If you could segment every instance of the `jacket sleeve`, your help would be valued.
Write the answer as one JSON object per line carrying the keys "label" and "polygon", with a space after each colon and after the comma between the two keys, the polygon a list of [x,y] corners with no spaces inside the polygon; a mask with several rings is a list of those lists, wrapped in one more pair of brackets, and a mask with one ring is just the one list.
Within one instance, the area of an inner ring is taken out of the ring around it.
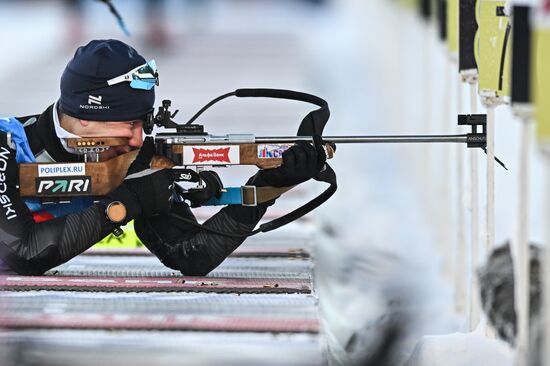
{"label": "jacket sleeve", "polygon": [[[243,243],[246,237],[230,237],[209,232],[183,222],[169,214],[164,214],[148,218],[138,217],[135,221],[135,229],[138,236],[147,248],[161,260],[166,266],[181,271],[184,275],[203,276],[212,271],[238,247]],[[222,209],[203,224],[206,227],[219,231],[234,234],[246,234],[251,232],[267,210],[267,205],[259,205],[255,207],[229,206]],[[180,203],[172,208],[171,213],[196,221],[189,207],[184,203]]]}
{"label": "jacket sleeve", "polygon": [[18,184],[18,170],[15,158],[16,152],[7,143],[6,134],[0,132],[0,258],[11,270],[24,275],[39,275],[56,266],[65,262],[84,251],[107,235],[114,229],[114,225],[107,220],[104,214],[104,206],[100,204],[95,204],[75,214],[71,214],[40,223],[35,223],[31,213],[19,195]]}

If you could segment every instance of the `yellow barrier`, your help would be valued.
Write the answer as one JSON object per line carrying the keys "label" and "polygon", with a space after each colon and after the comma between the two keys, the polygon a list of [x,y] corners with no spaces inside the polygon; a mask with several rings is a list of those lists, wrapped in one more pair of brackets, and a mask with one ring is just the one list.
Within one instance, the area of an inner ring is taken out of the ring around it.
{"label": "yellow barrier", "polygon": [[412,9],[416,7],[418,3],[418,0],[399,0],[398,3],[403,6],[407,8]]}
{"label": "yellow barrier", "polygon": [[458,27],[459,5],[459,0],[447,0],[447,46],[450,53],[453,58],[457,58],[459,49],[458,36],[459,38]]}
{"label": "yellow barrier", "polygon": [[534,82],[535,94],[534,92],[535,106],[535,114],[537,122],[537,134],[539,142],[543,143],[550,150],[550,27],[541,28],[535,30],[535,34],[534,51],[536,55],[534,58],[536,65],[534,69],[536,74]]}
{"label": "yellow barrier", "polygon": [[479,71],[479,92],[480,96],[488,98],[498,98],[510,95],[510,77],[511,27],[509,19],[504,13],[506,1],[498,0],[479,0],[477,4],[476,17],[479,27],[476,37],[476,59]]}
{"label": "yellow barrier", "polygon": [[104,248],[134,248],[139,247],[144,245],[139,239],[136,234],[134,228],[134,221],[130,221],[129,223],[122,227],[123,231],[122,235],[118,237],[112,234],[109,235],[99,242],[95,244],[95,247]]}

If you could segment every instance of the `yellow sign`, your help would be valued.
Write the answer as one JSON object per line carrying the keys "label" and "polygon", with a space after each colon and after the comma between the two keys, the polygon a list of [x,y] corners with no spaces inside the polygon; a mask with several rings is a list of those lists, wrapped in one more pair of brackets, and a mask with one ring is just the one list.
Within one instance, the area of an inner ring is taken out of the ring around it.
{"label": "yellow sign", "polygon": [[459,45],[459,34],[458,30],[459,24],[459,0],[447,0],[447,46],[449,51],[453,57],[458,57]]}
{"label": "yellow sign", "polygon": [[400,5],[401,5],[408,8],[412,9],[413,8],[417,5],[417,0],[399,0]]}
{"label": "yellow sign", "polygon": [[479,27],[476,37],[475,45],[476,59],[479,71],[479,96],[492,98],[509,96],[510,92],[511,38],[511,23],[509,18],[505,13],[505,9],[506,1],[498,0],[478,0],[476,12],[476,16]]}
{"label": "yellow sign", "polygon": [[109,235],[102,240],[95,244],[95,248],[134,248],[139,247],[144,245],[139,239],[136,234],[134,228],[134,222],[133,220],[120,228],[124,231],[122,235],[117,237],[113,234]]}
{"label": "yellow sign", "polygon": [[535,91],[534,95],[535,105],[535,113],[537,124],[537,133],[539,141],[550,148],[550,27],[540,28],[535,31],[534,43],[535,61],[536,65],[534,69],[535,76],[534,85]]}

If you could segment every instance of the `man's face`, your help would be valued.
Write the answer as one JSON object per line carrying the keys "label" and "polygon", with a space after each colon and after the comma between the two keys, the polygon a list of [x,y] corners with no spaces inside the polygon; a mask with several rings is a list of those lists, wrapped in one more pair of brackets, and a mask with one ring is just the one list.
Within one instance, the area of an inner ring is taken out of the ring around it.
{"label": "man's face", "polygon": [[100,161],[105,161],[113,158],[119,155],[123,154],[141,147],[143,143],[143,138],[142,134],[143,122],[139,120],[134,121],[120,122],[107,122],[85,121],[81,121],[82,126],[84,127],[80,134],[81,137],[124,137],[128,138],[128,144],[123,146],[112,147],[107,151],[100,153]]}

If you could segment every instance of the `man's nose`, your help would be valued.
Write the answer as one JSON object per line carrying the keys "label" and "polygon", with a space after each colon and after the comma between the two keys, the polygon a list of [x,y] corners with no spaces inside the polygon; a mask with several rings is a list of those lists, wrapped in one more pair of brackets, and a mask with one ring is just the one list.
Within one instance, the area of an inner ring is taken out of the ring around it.
{"label": "man's nose", "polygon": [[132,136],[129,140],[128,144],[132,147],[141,147],[143,143],[143,138],[142,136],[143,132],[142,128],[142,124],[140,121],[139,123],[135,123],[132,127]]}

